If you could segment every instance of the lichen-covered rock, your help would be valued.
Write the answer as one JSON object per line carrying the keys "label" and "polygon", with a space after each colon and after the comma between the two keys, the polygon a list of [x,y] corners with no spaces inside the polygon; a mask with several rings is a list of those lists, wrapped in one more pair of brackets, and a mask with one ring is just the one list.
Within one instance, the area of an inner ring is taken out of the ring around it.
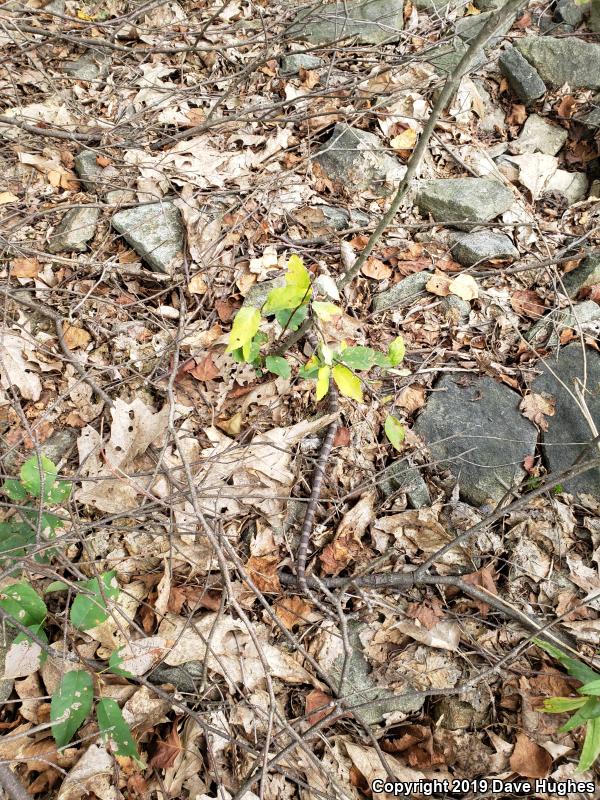
{"label": "lichen-covered rock", "polygon": [[514,201],[513,193],[499,182],[485,178],[451,178],[426,181],[417,193],[417,204],[421,212],[430,213],[436,221],[462,228],[462,223],[484,223],[507,211],[512,205]]}
{"label": "lichen-covered rock", "polygon": [[308,53],[293,53],[281,57],[279,71],[279,75],[294,75],[299,73],[300,69],[313,70],[322,67],[324,63],[323,59]]}
{"label": "lichen-covered rock", "polygon": [[[464,41],[468,43],[477,36],[485,24],[487,24],[490,18],[495,16],[495,11],[489,11],[476,15],[470,15],[463,17],[456,22],[455,27],[456,34]],[[485,47],[492,46],[498,43],[502,38],[510,29],[514,20],[514,16],[505,21],[496,34]]]}
{"label": "lichen-covered rock", "polygon": [[[468,49],[468,45],[463,40],[458,37],[454,37],[451,41],[438,44],[432,46],[423,51],[422,56],[422,60],[432,65],[439,74],[443,75],[447,75],[455,71],[459,63]],[[474,68],[482,65],[485,61],[484,57],[481,53],[476,56],[474,63]]]}
{"label": "lichen-covered rock", "polygon": [[83,207],[73,209],[67,212],[53,233],[48,248],[51,253],[68,252],[86,252],[87,244],[94,236],[96,231],[100,209],[95,207]]}
{"label": "lichen-covered rock", "polygon": [[568,138],[568,131],[561,127],[550,122],[536,114],[531,114],[526,121],[517,139],[509,144],[509,151],[514,154],[533,153],[538,152],[553,156],[557,154]]}
{"label": "lichen-covered rock", "polygon": [[408,458],[402,458],[394,461],[378,476],[377,483],[386,498],[391,496],[398,492],[403,492],[406,496],[409,505],[413,508],[420,508],[431,504],[431,499],[427,485],[422,476],[420,470],[411,463]]}
{"label": "lichen-covered rock", "polygon": [[97,157],[95,152],[91,150],[83,150],[75,157],[74,162],[75,170],[81,182],[86,190],[93,192],[101,191],[101,177],[104,169],[97,162]]}
{"label": "lichen-covered rock", "polygon": [[397,41],[404,26],[404,0],[362,0],[358,2],[336,2],[319,4],[317,8],[311,7],[298,15],[289,32],[292,37],[309,42],[314,45],[325,45],[344,39],[355,38],[358,44],[379,44],[386,42]]}
{"label": "lichen-covered rock", "polygon": [[540,75],[527,59],[514,47],[509,47],[500,55],[499,64],[501,72],[508,81],[511,88],[518,98],[528,105],[532,104],[546,93],[546,86]]}
{"label": "lichen-covered rock", "polygon": [[575,37],[566,37],[562,38],[546,36],[541,37],[527,36],[518,40],[515,45],[528,62],[533,65],[544,82],[556,88],[568,83],[571,88],[579,88],[600,89],[600,44],[585,41]]}
{"label": "lichen-covered rock", "polygon": [[525,457],[534,455],[537,438],[536,428],[519,412],[520,396],[505,385],[487,376],[466,379],[446,374],[437,383],[415,425],[415,431],[422,437],[438,467],[448,470],[456,477],[462,497],[475,505],[497,504],[506,493],[507,488],[520,483],[524,476],[523,462]]}
{"label": "lichen-covered rock", "polygon": [[170,274],[182,262],[183,228],[180,212],[172,202],[166,202],[143,205],[121,211],[112,216],[111,224],[126,240],[130,245],[153,270]]}
{"label": "lichen-covered rock", "polygon": [[577,268],[562,276],[562,288],[569,298],[575,299],[581,290],[600,283],[600,255],[586,257]]}
{"label": "lichen-covered rock", "polygon": [[[581,343],[577,342],[562,348],[557,355],[552,355],[537,363],[542,373],[532,381],[532,390],[539,394],[548,394],[555,399],[555,414],[545,418],[549,429],[542,434],[542,449],[545,461],[551,473],[565,470],[575,462],[586,445],[593,437],[589,426],[570,392],[574,391],[577,382],[581,385],[586,382],[585,400],[590,413],[597,426],[600,426],[600,355],[594,350],[586,348],[585,361]],[[600,469],[595,469],[562,484],[568,492],[591,494],[600,499]],[[590,453],[590,457],[597,456],[597,451]]]}
{"label": "lichen-covered rock", "polygon": [[457,235],[451,246],[453,257],[461,264],[469,266],[492,259],[515,259],[519,257],[519,252],[507,235],[499,232],[483,230]]}
{"label": "lichen-covered rock", "polygon": [[423,272],[413,273],[400,281],[389,289],[375,296],[373,302],[373,307],[374,311],[383,311],[389,308],[394,307],[402,308],[411,304],[420,294],[424,293],[425,287],[432,275],[428,270]]}
{"label": "lichen-covered rock", "polygon": [[381,141],[374,134],[355,128],[343,123],[337,123],[330,138],[320,149],[314,159],[318,167],[329,180],[343,188],[349,193],[369,189],[377,194],[387,194],[392,192],[395,184],[405,175],[406,167],[386,152]]}

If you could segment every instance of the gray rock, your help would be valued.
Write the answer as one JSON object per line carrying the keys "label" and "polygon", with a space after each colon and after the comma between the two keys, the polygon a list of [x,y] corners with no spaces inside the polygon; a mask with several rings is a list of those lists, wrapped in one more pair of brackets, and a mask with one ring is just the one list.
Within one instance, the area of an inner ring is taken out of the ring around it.
{"label": "gray rock", "polygon": [[464,4],[464,0],[414,0],[413,4],[418,10],[438,13],[443,12],[448,8],[451,10],[459,7]]}
{"label": "gray rock", "polygon": [[95,207],[83,207],[73,209],[67,212],[53,233],[48,248],[51,253],[68,252],[86,252],[87,244],[95,235],[100,209]]}
{"label": "gray rock", "polygon": [[590,13],[589,24],[590,30],[597,32],[600,32],[600,4],[599,0],[591,0],[590,9]]}
{"label": "gray rock", "polygon": [[336,230],[343,230],[352,227],[360,227],[367,226],[370,222],[369,216],[361,211],[330,206],[316,206],[316,208],[322,211],[325,224]]}
{"label": "gray rock", "polygon": [[[455,26],[456,34],[464,41],[468,43],[478,35],[483,26],[487,23],[489,19],[497,15],[493,10],[476,15],[468,15],[456,21]],[[511,28],[514,20],[514,15],[502,25],[497,34],[489,42],[485,47],[496,45]]]}
{"label": "gray rock", "polygon": [[503,110],[494,102],[483,81],[479,80],[474,80],[479,95],[484,105],[484,113],[482,117],[478,119],[478,126],[481,131],[492,134],[498,131],[502,132],[506,130],[505,114]]}
{"label": "gray rock", "polygon": [[417,192],[416,201],[421,213],[431,213],[435,221],[450,224],[460,228],[469,227],[460,223],[484,223],[507,211],[512,205],[514,201],[513,193],[499,182],[485,178],[454,178],[426,181]]}
{"label": "gray rock", "polygon": [[579,26],[582,22],[584,17],[583,9],[583,5],[575,1],[577,0],[559,0],[554,11],[554,17],[558,22],[565,23],[575,28]]}
{"label": "gray rock", "polygon": [[581,290],[594,285],[600,283],[600,256],[589,256],[583,260],[579,266],[562,277],[562,287],[569,298],[575,299]]}
{"label": "gray rock", "polygon": [[518,154],[539,152],[550,155],[556,155],[568,138],[568,132],[563,128],[550,122],[536,114],[531,114],[526,121],[517,139],[509,144],[509,151],[514,154]]}
{"label": "gray rock", "polygon": [[351,653],[348,659],[342,654],[336,659],[330,669],[330,676],[338,687],[337,695],[345,698],[350,709],[355,706],[358,714],[368,724],[376,724],[383,721],[385,715],[397,711],[408,713],[419,710],[423,705],[424,697],[416,695],[396,696],[388,689],[377,684],[371,673],[371,668],[364,654],[359,634],[365,626],[352,620],[348,625],[348,637]]}
{"label": "gray rock", "polygon": [[600,179],[597,179],[592,182],[589,193],[589,199],[600,199]]}
{"label": "gray rock", "polygon": [[586,198],[589,182],[585,173],[581,172],[570,172],[566,170],[558,169],[552,176],[547,183],[545,189],[548,191],[560,192],[564,195],[567,201],[571,205]]}
{"label": "gray rock", "polygon": [[[578,380],[582,384],[586,375],[587,381],[585,397],[590,413],[596,424],[600,425],[600,354],[587,347],[585,363],[581,343],[573,343],[559,350],[557,357],[553,355],[537,363],[542,373],[531,383],[533,392],[551,395],[556,401],[554,416],[547,417],[548,430],[542,433],[542,449],[545,461],[551,473],[566,469],[573,464],[592,437],[589,427],[567,388],[573,393]],[[568,492],[587,493],[600,499],[600,469],[594,469],[562,485]],[[590,457],[597,457],[598,450],[590,452]]]}
{"label": "gray rock", "polygon": [[581,122],[591,128],[600,128],[600,93],[592,99],[590,104],[591,108],[581,119]]}
{"label": "gray rock", "polygon": [[323,59],[307,53],[295,53],[283,56],[280,60],[279,75],[293,75],[298,74],[301,68],[309,70],[318,69],[324,65]]}
{"label": "gray rock", "polygon": [[285,276],[279,277],[254,284],[249,290],[246,295],[243,302],[243,306],[249,307],[261,308],[267,300],[268,295],[272,289],[285,286]]}
{"label": "gray rock", "polygon": [[374,311],[383,311],[392,307],[402,308],[411,305],[416,298],[424,293],[425,286],[433,274],[428,271],[421,271],[423,272],[413,273],[400,281],[389,289],[375,296],[373,302],[373,307]]}
{"label": "gray rock", "polygon": [[444,298],[443,297],[441,302],[445,317],[448,322],[455,324],[467,321],[470,316],[471,308],[470,303],[455,295],[452,294]]}
{"label": "gray rock", "polygon": [[521,54],[534,66],[544,82],[553,87],[560,87],[566,83],[572,88],[600,89],[600,44],[590,43],[575,37],[558,38],[546,36],[540,37],[528,36],[517,40],[516,46]]}
{"label": "gray rock", "polygon": [[525,474],[522,464],[525,457],[534,455],[537,438],[537,430],[519,411],[520,397],[505,385],[485,376],[466,379],[446,374],[439,380],[416,424],[415,430],[425,441],[434,459],[457,479],[463,499],[476,505],[497,504],[510,488],[521,481]]}
{"label": "gray rock", "polygon": [[100,187],[103,168],[97,162],[97,157],[95,152],[90,150],[83,150],[75,157],[74,162],[75,170],[81,182],[86,190],[92,192],[97,192]]}
{"label": "gray rock", "polygon": [[378,476],[377,483],[386,498],[400,491],[406,494],[408,504],[413,508],[419,508],[432,504],[428,488],[419,470],[406,458],[395,460]]}
{"label": "gray rock", "polygon": [[492,11],[501,9],[505,5],[508,0],[476,0],[476,5],[479,10],[483,12],[488,11]]}
{"label": "gray rock", "polygon": [[309,42],[314,45],[325,45],[355,36],[357,44],[379,44],[398,40],[404,24],[403,9],[403,0],[362,0],[356,3],[342,3],[338,2],[319,5],[318,9],[311,8],[300,13],[289,31],[290,35],[297,39]]}
{"label": "gray rock", "polygon": [[[445,42],[432,46],[422,53],[422,60],[431,64],[440,75],[446,75],[455,71],[459,63],[469,47],[458,37],[454,37],[450,42]],[[479,53],[474,62],[474,68],[482,65],[485,61],[485,57]]]}
{"label": "gray rock", "polygon": [[586,301],[573,305],[572,309],[555,310],[546,315],[536,322],[523,338],[535,347],[554,347],[559,344],[561,331],[567,328],[589,332],[597,335],[600,331],[600,307],[594,301]]}
{"label": "gray rock", "polygon": [[204,663],[201,661],[191,661],[177,666],[169,666],[161,664],[149,673],[147,677],[148,681],[155,685],[166,684],[172,684],[178,691],[193,694],[197,691],[197,682],[201,681],[204,673]]}
{"label": "gray rock", "polygon": [[126,205],[135,202],[136,197],[135,192],[125,189],[117,189],[106,192],[105,199],[106,203],[113,205]]}
{"label": "gray rock", "polygon": [[153,269],[160,272],[169,273],[182,262],[183,228],[180,212],[173,203],[166,201],[161,203],[155,203],[139,206],[121,211],[113,215],[111,222],[113,226],[145,261]]}
{"label": "gray rock", "polygon": [[528,105],[540,98],[546,93],[546,87],[539,73],[517,49],[511,46],[502,53],[499,59],[499,64],[501,72],[508,81],[513,91],[519,99]]}
{"label": "gray rock", "polygon": [[452,255],[461,264],[469,266],[492,259],[515,259],[519,257],[519,252],[507,235],[499,232],[484,230],[480,230],[456,236],[451,246]]}
{"label": "gray rock", "polygon": [[350,126],[344,123],[336,124],[331,137],[320,149],[314,159],[328,179],[351,192],[369,189],[378,194],[387,194],[394,190],[393,183],[401,180],[407,169],[396,159],[386,153],[381,141],[375,135]]}
{"label": "gray rock", "polygon": [[76,80],[93,81],[97,79],[107,59],[106,55],[98,55],[90,51],[85,53],[78,59],[72,62],[66,62],[63,67],[63,71]]}

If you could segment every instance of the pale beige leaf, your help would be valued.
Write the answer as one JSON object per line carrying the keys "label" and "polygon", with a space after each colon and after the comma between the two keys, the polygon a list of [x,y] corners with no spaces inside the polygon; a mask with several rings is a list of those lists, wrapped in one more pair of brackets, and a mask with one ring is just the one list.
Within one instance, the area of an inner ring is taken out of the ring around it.
{"label": "pale beige leaf", "polygon": [[24,359],[24,350],[27,343],[19,336],[4,332],[0,332],[0,381],[3,387],[7,388],[12,385],[16,386],[24,399],[37,401],[40,397],[42,389],[41,381],[31,365]]}
{"label": "pale beige leaf", "polygon": [[448,288],[451,293],[466,301],[470,301],[478,297],[478,287],[474,277],[463,272],[449,283]]}

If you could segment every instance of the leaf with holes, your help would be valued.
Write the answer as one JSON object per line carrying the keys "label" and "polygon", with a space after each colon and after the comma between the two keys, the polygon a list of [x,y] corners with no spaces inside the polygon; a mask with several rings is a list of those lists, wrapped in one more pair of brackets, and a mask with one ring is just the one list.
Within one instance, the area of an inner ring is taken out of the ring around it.
{"label": "leaf with holes", "polygon": [[93,695],[93,677],[85,670],[74,670],[66,673],[63,677],[57,693],[52,696],[50,711],[50,719],[53,724],[52,731],[57,747],[63,747],[69,743],[92,709]]}
{"label": "leaf with holes", "polygon": [[39,463],[37,456],[33,456],[24,463],[20,471],[20,476],[22,484],[29,493],[35,497],[40,497],[42,481],[41,477],[43,474],[44,491],[45,493],[54,485],[57,473],[57,469],[54,463],[44,455],[41,454]]}
{"label": "leaf with holes", "polygon": [[98,703],[96,711],[98,723],[102,737],[106,744],[108,749],[116,755],[133,759],[137,764],[143,768],[145,764],[140,757],[128,726],[116,701],[105,697]]}
{"label": "leaf with holes", "polygon": [[105,599],[115,600],[119,594],[119,587],[115,577],[116,573],[114,570],[101,575],[102,591],[97,578],[77,583],[81,593],[74,599],[70,612],[70,618],[73,625],[80,630],[88,630],[95,627],[105,621],[109,615],[106,604]]}
{"label": "leaf with holes", "polygon": [[47,611],[45,603],[29,584],[25,582],[19,582],[3,587],[0,591],[0,607],[5,611],[27,627],[42,623],[46,617]]}

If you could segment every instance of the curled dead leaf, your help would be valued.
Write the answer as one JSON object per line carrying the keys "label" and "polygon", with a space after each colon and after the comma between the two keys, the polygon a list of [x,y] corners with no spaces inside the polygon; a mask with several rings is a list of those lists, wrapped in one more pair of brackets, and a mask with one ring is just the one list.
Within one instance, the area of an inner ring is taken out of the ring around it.
{"label": "curled dead leaf", "polygon": [[524,416],[538,426],[543,431],[547,431],[549,427],[545,416],[553,416],[555,412],[555,408],[556,400],[552,396],[531,392],[522,399],[519,408]]}

